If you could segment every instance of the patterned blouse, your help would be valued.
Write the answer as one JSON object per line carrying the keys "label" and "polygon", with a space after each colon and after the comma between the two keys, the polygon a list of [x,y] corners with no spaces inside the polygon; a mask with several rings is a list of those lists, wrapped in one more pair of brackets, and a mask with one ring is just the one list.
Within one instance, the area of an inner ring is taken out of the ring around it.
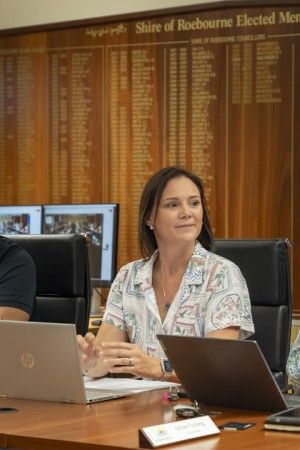
{"label": "patterned blouse", "polygon": [[293,385],[296,394],[300,395],[300,332],[299,332],[293,344],[288,358],[287,367],[287,372],[289,376],[291,384]]}
{"label": "patterned blouse", "polygon": [[122,267],[112,285],[108,299],[103,321],[121,329],[127,332],[129,341],[138,345],[144,351],[151,356],[164,357],[164,353],[156,337],[157,334],[164,334],[203,337],[212,331],[234,326],[240,328],[240,338],[244,339],[254,333],[248,288],[239,268],[232,262],[206,250],[197,242],[192,256],[188,264],[177,293],[168,310],[163,322],[161,320],[152,283],[152,275],[153,265],[159,254],[158,250],[154,252],[150,259],[134,261]]}

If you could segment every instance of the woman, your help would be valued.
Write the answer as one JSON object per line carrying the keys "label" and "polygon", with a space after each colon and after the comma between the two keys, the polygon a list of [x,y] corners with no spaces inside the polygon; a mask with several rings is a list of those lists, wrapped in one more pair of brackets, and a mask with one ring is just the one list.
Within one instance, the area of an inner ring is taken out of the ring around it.
{"label": "woman", "polygon": [[112,373],[128,373],[141,377],[178,381],[177,376],[166,363],[164,353],[156,337],[157,334],[173,334],[233,339],[244,338],[252,334],[254,330],[252,321],[250,301],[246,283],[238,267],[233,263],[208,251],[212,244],[212,236],[202,182],[198,177],[182,168],[174,166],[161,169],[149,179],[144,189],[140,203],[139,226],[139,243],[141,252],[145,259],[132,262],[126,265],[121,269],[112,285],[102,323],[96,338],[90,332],[84,337],[78,336],[79,349],[84,373],[94,377],[105,375],[108,371]]}

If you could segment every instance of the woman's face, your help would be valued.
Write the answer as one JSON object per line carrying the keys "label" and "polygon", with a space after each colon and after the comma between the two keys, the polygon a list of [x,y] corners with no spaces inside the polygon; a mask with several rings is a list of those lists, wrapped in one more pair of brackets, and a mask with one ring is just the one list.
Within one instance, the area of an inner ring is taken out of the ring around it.
{"label": "woman's face", "polygon": [[163,192],[159,204],[158,204],[155,218],[155,206],[146,224],[153,226],[156,239],[158,245],[167,243],[171,244],[181,242],[194,244],[201,231],[203,215],[203,211],[199,189],[190,179],[184,176],[180,176],[170,180],[167,184]]}

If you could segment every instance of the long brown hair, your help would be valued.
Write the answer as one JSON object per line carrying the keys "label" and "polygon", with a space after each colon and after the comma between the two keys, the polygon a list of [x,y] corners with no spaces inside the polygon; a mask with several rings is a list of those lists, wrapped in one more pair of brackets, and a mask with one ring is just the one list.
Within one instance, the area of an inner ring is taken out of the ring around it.
{"label": "long brown hair", "polygon": [[139,213],[139,220],[138,235],[140,252],[143,257],[149,257],[157,248],[157,242],[153,231],[146,225],[146,221],[149,217],[153,208],[159,204],[162,194],[167,184],[171,179],[182,176],[189,179],[198,187],[201,199],[203,211],[203,222],[200,234],[197,239],[207,251],[211,249],[213,241],[213,236],[208,214],[208,210],[206,200],[204,194],[203,182],[197,175],[179,166],[169,166],[161,169],[150,177],[143,190],[140,202]]}

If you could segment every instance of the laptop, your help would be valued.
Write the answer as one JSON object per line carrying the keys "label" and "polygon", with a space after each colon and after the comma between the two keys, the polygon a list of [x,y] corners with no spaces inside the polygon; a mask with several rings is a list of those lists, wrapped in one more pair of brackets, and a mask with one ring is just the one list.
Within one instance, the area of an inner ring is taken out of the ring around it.
{"label": "laptop", "polygon": [[283,396],[261,351],[256,341],[250,340],[233,340],[209,338],[162,335],[157,335],[159,340],[174,368],[190,400],[196,400],[201,403],[241,409],[268,411],[278,411],[286,409],[292,406],[300,405],[300,396]]}
{"label": "laptop", "polygon": [[0,396],[16,398],[85,404],[119,398],[129,394],[129,392],[117,392],[106,390],[86,389],[81,371],[78,351],[75,324],[67,324],[11,321],[0,320],[0,361]]}

